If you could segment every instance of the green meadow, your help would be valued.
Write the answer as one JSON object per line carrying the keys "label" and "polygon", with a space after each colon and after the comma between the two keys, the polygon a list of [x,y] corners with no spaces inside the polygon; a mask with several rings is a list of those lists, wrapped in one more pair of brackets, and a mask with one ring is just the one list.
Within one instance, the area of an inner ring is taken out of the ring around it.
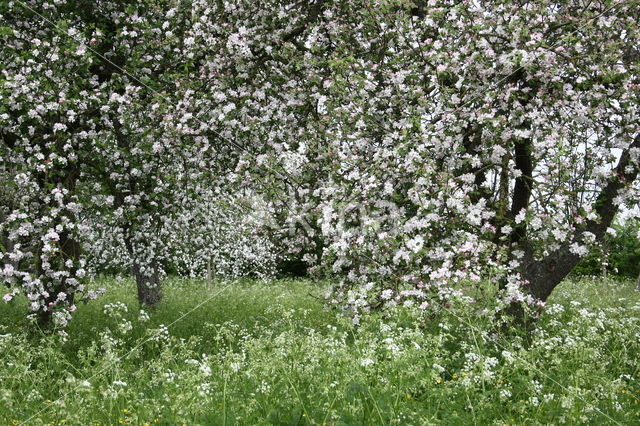
{"label": "green meadow", "polygon": [[404,425],[627,424],[640,424],[640,294],[630,282],[589,278],[564,282],[557,290],[531,333],[499,327],[473,305],[453,306],[436,314],[405,308],[371,314],[354,327],[349,317],[326,310],[319,299],[328,284],[302,280],[217,282],[212,288],[200,281],[172,279],[166,283],[164,300],[155,310],[141,311],[136,300],[133,281],[102,278],[93,284],[107,288],[107,293],[96,301],[80,306],[66,332],[42,333],[24,319],[24,299],[0,307],[0,424],[149,425],[153,424],[222,425],[341,425],[400,424]]}

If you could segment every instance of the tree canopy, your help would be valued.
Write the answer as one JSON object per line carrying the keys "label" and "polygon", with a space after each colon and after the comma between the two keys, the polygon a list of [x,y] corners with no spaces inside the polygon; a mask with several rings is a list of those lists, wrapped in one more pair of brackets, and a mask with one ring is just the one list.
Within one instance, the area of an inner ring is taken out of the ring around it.
{"label": "tree canopy", "polygon": [[[51,1],[6,1],[1,7],[0,131],[2,135],[2,191],[3,279],[10,289],[4,299],[24,291],[34,312],[47,322],[52,312],[64,324],[78,296],[85,293],[86,253],[91,253],[91,223],[120,232],[113,245],[125,250],[144,301],[153,304],[160,296],[160,281],[167,265],[185,259],[184,243],[199,232],[216,233],[211,226],[195,227],[224,216],[211,200],[248,198],[263,223],[236,227],[247,250],[266,260],[265,249],[308,262],[317,273],[335,277],[338,282],[327,301],[349,307],[355,315],[388,304],[441,305],[451,298],[470,299],[464,290],[491,279],[501,286],[503,302],[541,304],[595,242],[602,240],[621,206],[636,204],[640,135],[638,111],[640,4],[635,0],[584,1],[354,0],[267,1]],[[210,256],[230,250],[214,240],[200,250]],[[185,219],[215,209],[201,222]]]}

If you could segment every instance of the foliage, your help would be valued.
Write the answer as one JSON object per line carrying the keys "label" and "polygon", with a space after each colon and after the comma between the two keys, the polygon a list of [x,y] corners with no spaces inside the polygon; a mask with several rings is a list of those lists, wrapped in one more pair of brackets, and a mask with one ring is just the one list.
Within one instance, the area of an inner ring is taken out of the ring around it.
{"label": "foliage", "polygon": [[[229,240],[210,241],[211,223],[226,215],[224,208],[195,223],[185,219],[211,209],[210,198],[229,193],[234,202],[249,193],[259,201],[257,216],[268,218],[257,233],[241,225],[242,259],[265,257],[265,265],[249,261],[249,268],[265,266],[278,256],[313,265],[313,271],[336,279],[327,301],[347,308],[357,321],[361,313],[405,303],[433,309],[464,299],[488,279],[500,284],[503,307],[521,303],[541,304],[590,247],[602,240],[620,206],[637,203],[640,138],[637,91],[639,58],[638,0],[587,2],[572,0],[527,2],[463,0],[391,1],[341,0],[212,2],[207,0],[115,1],[28,0],[1,4],[0,130],[2,134],[2,183],[17,188],[8,197],[12,208],[3,207],[0,233],[12,246],[2,250],[2,280],[9,288],[6,300],[25,293],[33,316],[64,325],[78,301],[96,296],[86,290],[87,247],[98,241],[94,252],[106,252],[90,226],[113,235],[116,249],[124,245],[127,256],[101,257],[132,264],[140,289],[157,288],[167,266],[200,275],[204,257],[228,257]],[[189,226],[206,223],[204,234]],[[221,269],[235,269],[220,259]]]}
{"label": "foliage", "polygon": [[[203,185],[216,184],[237,161],[237,152],[228,146],[231,133],[209,123],[224,110],[228,113],[230,103],[221,103],[239,86],[234,76],[217,68],[211,58],[209,76],[193,73],[192,65],[207,53],[190,44],[188,35],[198,27],[191,19],[191,3],[169,2],[52,2],[29,1],[2,3],[2,22],[9,25],[12,31],[2,31],[3,80],[0,95],[4,101],[1,119],[2,140],[3,182],[16,187],[11,210],[2,214],[1,232],[11,243],[11,248],[2,248],[2,279],[10,287],[5,302],[21,292],[28,296],[30,311],[44,322],[66,323],[83,294],[92,299],[96,292],[86,293],[83,278],[88,274],[85,250],[97,232],[109,232],[125,248],[127,266],[135,266],[144,285],[144,277],[162,277],[165,265],[179,263],[173,256],[183,254],[171,243],[182,240],[185,215],[194,213],[194,206],[185,214],[185,200],[195,205]],[[125,256],[113,256],[110,268],[117,268]],[[91,251],[102,251],[106,242],[102,241]],[[206,86],[205,97],[193,96]],[[202,265],[188,265],[196,272]],[[252,230],[242,235],[251,239]],[[207,44],[215,52],[218,47]]]}
{"label": "foliage", "polygon": [[575,275],[598,275],[602,273],[603,262],[605,262],[605,266],[610,274],[622,277],[631,278],[637,278],[640,274],[640,240],[638,236],[640,229],[639,223],[637,219],[633,219],[621,224],[614,225],[600,246],[596,248],[579,263],[574,271]]}
{"label": "foliage", "polygon": [[[385,317],[370,315],[356,328],[324,311],[321,304],[306,295],[319,290],[317,283],[285,281],[268,285],[241,281],[228,288],[223,281],[203,298],[204,305],[185,317],[180,314],[193,306],[193,291],[201,292],[202,281],[171,281],[165,289],[170,293],[155,312],[141,313],[129,290],[131,281],[99,283],[110,290],[103,299],[78,313],[79,319],[69,324],[68,334],[44,335],[27,334],[20,324],[20,313],[7,305],[0,308],[3,315],[16,316],[16,323],[1,328],[0,349],[3,361],[0,367],[0,421],[124,424],[284,424],[459,424],[586,424],[631,423],[640,415],[638,371],[640,298],[629,283],[586,280],[562,284],[534,334],[525,339],[518,330],[508,336],[495,334],[491,322],[479,320],[466,303],[432,317],[412,308],[397,308]],[[603,285],[608,286],[607,298],[600,297]]]}
{"label": "foliage", "polygon": [[[307,46],[315,62],[305,68],[318,93],[319,132],[330,144],[307,149],[309,156],[329,157],[331,165],[325,184],[313,191],[322,198],[309,215],[309,223],[318,223],[326,247],[322,256],[326,270],[340,280],[328,300],[359,313],[407,301],[424,307],[437,306],[487,278],[502,281],[506,302],[544,300],[590,246],[602,238],[620,203],[633,203],[637,194],[631,183],[637,174],[638,130],[638,103],[628,95],[636,89],[638,62],[626,53],[626,37],[637,39],[628,3],[535,2],[524,7],[518,2],[387,2],[378,6],[325,4],[322,18],[308,26]],[[623,157],[618,170],[611,167],[620,151],[634,154]]]}

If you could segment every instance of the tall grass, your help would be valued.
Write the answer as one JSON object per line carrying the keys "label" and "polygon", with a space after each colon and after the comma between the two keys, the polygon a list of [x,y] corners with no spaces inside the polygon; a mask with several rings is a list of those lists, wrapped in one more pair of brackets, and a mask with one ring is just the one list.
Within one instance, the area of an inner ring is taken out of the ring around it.
{"label": "tall grass", "polygon": [[518,333],[499,333],[489,319],[471,313],[467,307],[455,307],[434,317],[406,308],[365,318],[358,327],[328,311],[312,296],[323,293],[321,284],[305,281],[219,283],[209,290],[202,282],[173,280],[166,285],[164,301],[156,310],[140,313],[132,281],[103,280],[109,291],[100,300],[81,307],[66,333],[47,335],[36,332],[25,323],[20,305],[0,306],[0,424],[192,424],[596,424],[637,423],[640,416],[640,382],[638,378],[640,347],[640,296],[631,283],[583,279],[562,284],[529,339]]}

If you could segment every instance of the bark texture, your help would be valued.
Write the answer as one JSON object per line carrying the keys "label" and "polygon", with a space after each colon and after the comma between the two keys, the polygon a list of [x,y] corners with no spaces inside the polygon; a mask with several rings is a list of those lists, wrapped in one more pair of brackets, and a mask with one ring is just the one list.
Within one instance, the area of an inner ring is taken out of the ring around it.
{"label": "bark texture", "polygon": [[136,281],[138,300],[141,305],[149,307],[154,307],[162,300],[162,291],[159,268],[156,262],[151,268],[152,269],[151,274],[146,274],[142,272],[143,269],[137,261],[132,264],[131,272]]}
{"label": "bark texture", "polygon": [[124,238],[126,248],[132,260],[131,270],[131,274],[134,278],[136,282],[138,300],[141,306],[154,307],[162,300],[161,265],[157,259],[152,260],[150,264],[144,267],[135,250],[131,238],[131,231],[129,226],[125,226],[124,228],[125,240]]}

